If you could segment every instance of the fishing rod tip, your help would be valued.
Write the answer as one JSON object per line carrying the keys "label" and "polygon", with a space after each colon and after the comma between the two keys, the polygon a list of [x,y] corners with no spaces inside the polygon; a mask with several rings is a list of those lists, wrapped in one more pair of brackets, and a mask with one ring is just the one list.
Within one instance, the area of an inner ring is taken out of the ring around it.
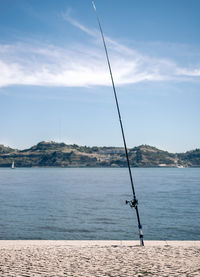
{"label": "fishing rod tip", "polygon": [[96,11],[96,7],[94,1],[92,1],[92,4],[95,11]]}

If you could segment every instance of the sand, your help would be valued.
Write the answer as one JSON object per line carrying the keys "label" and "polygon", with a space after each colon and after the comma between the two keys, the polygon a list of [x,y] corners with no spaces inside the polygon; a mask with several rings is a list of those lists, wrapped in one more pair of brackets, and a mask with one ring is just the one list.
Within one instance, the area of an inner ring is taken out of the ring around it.
{"label": "sand", "polygon": [[145,241],[145,247],[140,247],[138,241],[27,241],[2,241],[0,243],[0,276],[32,276],[57,276],[73,276],[77,277],[82,276],[86,277],[119,276],[121,277],[126,276],[160,276],[158,277],[167,276],[183,276],[187,277],[194,276],[200,276],[200,241]]}

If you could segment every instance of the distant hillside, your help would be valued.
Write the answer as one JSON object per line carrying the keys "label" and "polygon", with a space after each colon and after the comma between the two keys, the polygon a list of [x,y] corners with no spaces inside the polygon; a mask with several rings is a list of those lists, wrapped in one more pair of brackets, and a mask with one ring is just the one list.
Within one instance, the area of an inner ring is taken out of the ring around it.
{"label": "distant hillside", "polygon": [[[0,145],[0,167],[10,167],[12,162],[15,161],[15,166],[18,167],[88,167],[127,167],[126,159],[123,147],[101,147],[93,146],[95,147],[80,146],[75,144],[71,145],[68,145],[64,143],[48,142],[43,141],[28,149],[22,150],[18,150]],[[185,153],[179,153],[175,154],[164,151],[148,145],[141,145],[128,150],[131,166],[136,167],[176,167],[180,166],[185,167],[200,167],[200,149],[189,151]]]}
{"label": "distant hillside", "polygon": [[3,146],[5,145],[0,144],[0,154],[10,153],[15,151],[15,150],[9,147]]}

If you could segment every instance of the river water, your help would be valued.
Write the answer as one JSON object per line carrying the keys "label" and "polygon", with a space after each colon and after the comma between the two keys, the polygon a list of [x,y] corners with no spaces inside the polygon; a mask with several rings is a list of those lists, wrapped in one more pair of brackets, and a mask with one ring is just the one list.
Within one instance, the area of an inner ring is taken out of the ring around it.
{"label": "river water", "polygon": [[[135,211],[125,204],[125,200],[131,200],[132,196],[127,168],[18,168],[20,169],[0,168],[0,239],[74,239],[78,240],[91,239],[127,240],[138,239],[138,232]],[[139,203],[139,210],[145,239],[152,240],[200,240],[200,168],[132,168],[136,193]]]}

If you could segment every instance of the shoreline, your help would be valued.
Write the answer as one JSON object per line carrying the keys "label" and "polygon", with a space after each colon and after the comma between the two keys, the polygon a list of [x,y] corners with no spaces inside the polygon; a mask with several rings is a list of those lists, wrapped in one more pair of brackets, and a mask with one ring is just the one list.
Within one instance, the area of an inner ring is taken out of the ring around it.
{"label": "shoreline", "polygon": [[[58,169],[56,168],[63,169],[83,169],[81,168],[85,169],[89,168],[90,169],[127,169],[127,166],[104,166],[106,167],[94,166],[25,166],[17,166],[13,169],[43,169],[47,168],[51,169],[53,168]],[[143,166],[144,167],[135,166],[131,166],[131,168],[136,169],[159,169],[157,168],[164,169],[187,169],[200,168],[200,165],[196,165],[198,166],[191,166],[181,167],[171,166],[152,166],[147,167]],[[11,169],[11,166],[0,166],[0,169]]]}
{"label": "shoreline", "polygon": [[[5,246],[14,246],[12,245],[21,246],[34,246],[41,245],[39,246],[45,245],[43,246],[49,245],[53,246],[56,245],[71,246],[86,247],[95,246],[99,247],[116,246],[120,247],[120,246],[124,247],[128,246],[140,246],[140,244],[139,240],[0,240],[0,249]],[[178,247],[190,247],[194,246],[196,247],[200,247],[200,240],[148,240],[144,240],[145,246],[146,247],[163,247],[167,246]]]}

